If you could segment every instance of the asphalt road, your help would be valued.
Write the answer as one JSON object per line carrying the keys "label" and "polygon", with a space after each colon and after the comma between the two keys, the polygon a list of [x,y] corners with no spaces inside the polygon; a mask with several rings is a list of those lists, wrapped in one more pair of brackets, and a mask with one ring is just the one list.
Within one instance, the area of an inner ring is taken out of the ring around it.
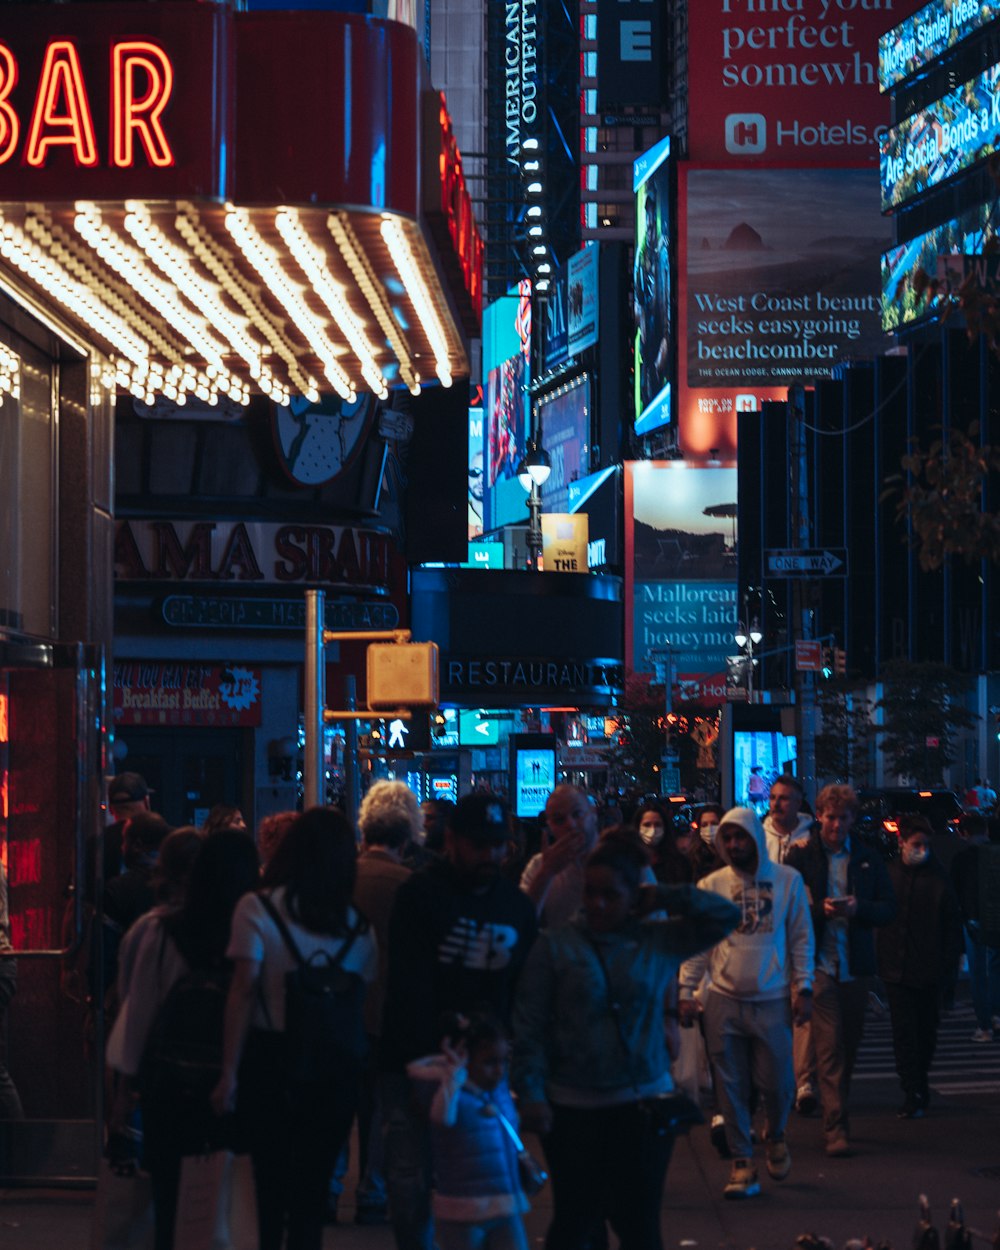
{"label": "asphalt road", "polygon": [[[984,1045],[970,1042],[974,1022],[966,1004],[945,1020],[932,1085],[932,1105],[927,1119],[901,1122],[894,1115],[900,1099],[892,1063],[887,1021],[871,1015],[852,1100],[854,1157],[831,1161],[823,1154],[819,1122],[794,1117],[788,1135],[794,1164],[789,1179],[779,1184],[768,1181],[761,1161],[762,1194],[737,1204],[721,1197],[729,1166],[717,1158],[703,1127],[678,1143],[669,1174],[663,1212],[665,1250],[791,1250],[798,1235],[808,1231],[829,1238],[837,1250],[851,1237],[887,1241],[897,1250],[910,1246],[921,1191],[929,1195],[935,1224],[943,1234],[951,1198],[961,1197],[977,1250],[987,1246],[996,1229],[1000,1202],[1000,1040]],[[0,1246],[5,1250],[83,1250],[90,1246],[92,1195],[51,1191],[0,1191]],[[386,1227],[359,1228],[350,1223],[353,1211],[344,1197],[340,1225],[328,1229],[323,1250],[393,1250],[392,1236]],[[527,1222],[532,1247],[541,1245],[550,1212],[548,1193],[542,1191]]]}

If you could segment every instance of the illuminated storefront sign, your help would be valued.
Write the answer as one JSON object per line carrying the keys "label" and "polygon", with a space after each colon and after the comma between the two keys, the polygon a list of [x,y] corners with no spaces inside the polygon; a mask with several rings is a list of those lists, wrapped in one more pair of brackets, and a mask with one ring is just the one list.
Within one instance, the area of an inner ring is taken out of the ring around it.
{"label": "illuminated storefront sign", "polygon": [[493,0],[504,4],[505,12],[504,69],[505,91],[505,119],[506,151],[509,160],[516,161],[519,157],[523,140],[535,130],[538,122],[538,99],[537,34],[535,0]]}
{"label": "illuminated storefront sign", "polygon": [[994,153],[1000,145],[1000,65],[995,65],[972,80],[956,88],[942,99],[910,116],[887,132],[880,145],[880,167],[883,211],[888,211],[935,187]]}
{"label": "illuminated storefront sign", "polygon": [[[479,332],[482,248],[446,109],[426,125],[421,111],[420,53],[415,30],[398,22],[336,11],[237,11],[229,3],[165,1],[141,6],[122,2],[0,7],[0,264],[109,360],[97,380],[107,389],[125,390],[143,401],[245,402],[260,392],[279,405],[329,392],[352,404],[361,390],[385,398],[394,386],[417,393],[431,381],[447,386],[468,372],[468,339]],[[434,206],[435,221],[421,217],[421,187]]]}
{"label": "illuminated storefront sign", "polygon": [[925,65],[938,58],[972,33],[995,21],[1000,14],[1000,5],[986,0],[936,0],[879,37],[879,85],[884,92],[916,73]]}
{"label": "illuminated storefront sign", "polygon": [[673,213],[673,189],[670,138],[666,137],[634,162],[633,188],[636,198],[636,238],[633,285],[636,326],[634,347],[635,377],[634,416],[636,433],[643,435],[669,424],[672,418],[671,400],[676,356],[672,283],[671,240]]}
{"label": "illuminated storefront sign", "polygon": [[261,724],[262,669],[234,665],[229,668],[198,664],[130,660],[114,663],[113,713],[116,726],[137,725],[160,725],[221,727],[226,726],[256,727]]}

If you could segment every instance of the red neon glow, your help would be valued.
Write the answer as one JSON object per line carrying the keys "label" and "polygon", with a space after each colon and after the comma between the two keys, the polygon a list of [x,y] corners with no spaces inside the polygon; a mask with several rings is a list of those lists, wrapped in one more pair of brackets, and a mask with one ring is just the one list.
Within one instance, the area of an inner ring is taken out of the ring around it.
{"label": "red neon glow", "polygon": [[[68,146],[73,149],[76,163],[81,166],[96,166],[98,158],[93,121],[76,46],[70,40],[52,41],[46,50],[30,126],[25,155],[26,164],[35,167],[44,166],[49,146]],[[61,104],[65,111],[58,111]]]}
{"label": "red neon glow", "polygon": [[7,98],[17,83],[18,75],[17,63],[9,48],[5,44],[0,44],[0,164],[6,163],[14,153],[19,137],[19,118]]}
{"label": "red neon glow", "polygon": [[459,260],[465,286],[477,315],[481,315],[483,294],[482,289],[483,245],[477,227],[450,116],[441,94],[439,116],[441,131],[441,149],[439,159],[441,190],[441,209],[448,225],[449,234]]}
{"label": "red neon glow", "polygon": [[[146,41],[130,41],[114,44],[112,51],[112,141],[111,164],[120,167],[131,167],[134,162],[134,138],[137,133],[150,164],[159,168],[174,165],[174,156],[160,119],[172,93],[174,77],[172,62],[162,48]],[[137,77],[140,73],[145,76],[147,91],[141,98],[137,98]]]}
{"label": "red neon glow", "polygon": [[8,716],[8,696],[5,694],[0,694],[0,745],[9,742]]}
{"label": "red neon glow", "polygon": [[26,841],[16,841],[7,843],[8,859],[7,872],[10,888],[40,883],[42,878],[42,845],[40,839],[31,839]]}
{"label": "red neon glow", "polygon": [[[8,773],[6,769],[0,775],[0,817],[5,822],[7,821],[9,812],[9,792]],[[7,843],[4,843],[4,849]]]}

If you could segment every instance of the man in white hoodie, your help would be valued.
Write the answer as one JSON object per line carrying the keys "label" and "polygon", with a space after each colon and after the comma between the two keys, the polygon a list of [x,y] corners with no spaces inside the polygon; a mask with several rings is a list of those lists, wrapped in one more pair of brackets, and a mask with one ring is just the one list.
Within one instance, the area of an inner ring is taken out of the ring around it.
{"label": "man in white hoodie", "polygon": [[814,942],[805,886],[799,873],[769,859],[763,825],[752,808],[739,806],[725,813],[714,843],[725,866],[699,881],[699,888],[717,893],[741,908],[741,924],[715,947],[683,964],[680,975],[680,1011],[682,1024],[690,1027],[698,1014],[694,995],[707,971],[708,979],[703,1008],[707,1048],[715,1073],[717,1094],[733,1164],[724,1195],[733,1199],[753,1196],[760,1191],[751,1145],[751,1087],[757,1090],[766,1114],[765,1148],[767,1172],[774,1180],[784,1180],[792,1166],[784,1132],[795,1094],[792,1060],[792,1023],[804,1025],[811,1016]]}
{"label": "man in white hoodie", "polygon": [[803,788],[799,780],[790,774],[781,774],[772,783],[769,794],[769,809],[763,823],[769,857],[774,863],[784,863],[789,848],[809,841],[814,818],[801,812],[804,796]]}

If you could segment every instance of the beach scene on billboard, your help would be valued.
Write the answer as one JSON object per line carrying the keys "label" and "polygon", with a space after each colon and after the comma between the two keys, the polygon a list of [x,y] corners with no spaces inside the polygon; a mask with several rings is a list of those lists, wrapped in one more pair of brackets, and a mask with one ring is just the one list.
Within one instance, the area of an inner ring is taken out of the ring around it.
{"label": "beach scene on billboard", "polygon": [[[993,204],[983,204],[962,215],[883,253],[881,260],[881,299],[883,328],[890,333],[926,317],[951,311],[950,287],[961,283],[965,276],[961,263],[963,258],[982,257],[985,244],[998,236],[991,222]],[[950,282],[953,276],[948,263],[953,261],[959,261],[958,283]]]}
{"label": "beach scene on billboard", "polygon": [[915,74],[922,66],[926,65],[975,31],[984,27],[1000,17],[1000,4],[982,0],[934,0],[879,38],[879,81],[881,90],[885,91]]}
{"label": "beach scene on billboard", "polygon": [[523,281],[520,286],[486,308],[483,319],[483,371],[487,382],[484,418],[483,532],[527,518],[527,497],[516,476],[516,469],[526,450],[527,437],[526,412],[531,334],[531,291],[529,282]]}
{"label": "beach scene on billboard", "polygon": [[689,699],[724,698],[726,657],[732,650],[732,632],[737,620],[736,556],[737,469],[691,466],[680,463],[639,462],[632,466],[633,530],[633,627],[632,668],[639,673],[654,671],[652,652],[670,646],[675,668],[678,697]]}
{"label": "beach scene on billboard", "polygon": [[1000,146],[1000,68],[998,64],[952,91],[942,99],[912,115],[885,133],[880,144],[880,168],[883,211],[888,211],[945,182],[953,176],[992,155]]}
{"label": "beach scene on billboard", "polygon": [[670,249],[670,146],[667,138],[635,162],[634,187],[636,198],[636,239],[633,279],[635,329],[634,352],[635,392],[634,396],[635,430],[637,434],[647,434],[671,421],[671,389],[673,368],[674,332],[672,319]]}
{"label": "beach scene on billboard", "polygon": [[687,214],[686,247],[687,380],[690,387],[777,386],[800,380],[828,377],[838,362],[871,358],[884,349],[879,292],[879,259],[892,238],[891,223],[880,215],[872,169],[689,169],[684,182]]}

